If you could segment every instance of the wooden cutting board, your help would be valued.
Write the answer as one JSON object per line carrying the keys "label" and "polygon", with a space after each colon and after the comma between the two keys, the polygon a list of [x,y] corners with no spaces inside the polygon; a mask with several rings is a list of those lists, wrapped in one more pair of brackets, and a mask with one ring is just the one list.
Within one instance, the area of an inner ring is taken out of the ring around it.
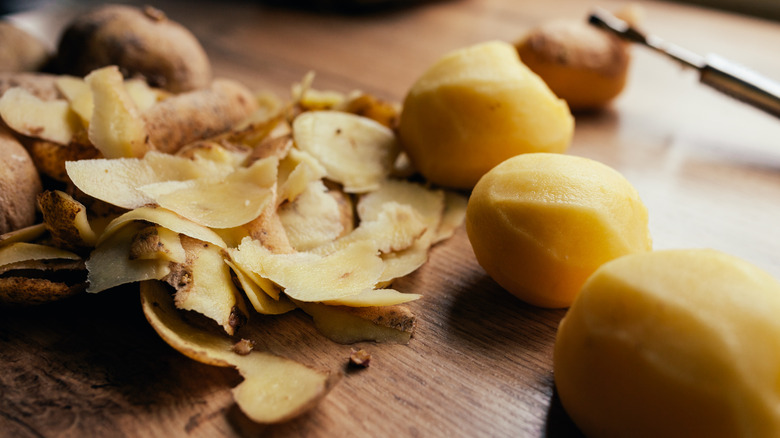
{"label": "wooden cutting board", "polygon": [[[234,370],[198,364],[168,347],[144,321],[137,288],[129,287],[36,308],[0,311],[0,435],[19,437],[144,436],[275,436],[342,437],[579,436],[554,395],[552,355],[556,328],[566,310],[544,310],[525,305],[500,288],[476,263],[463,227],[452,238],[434,248],[425,267],[394,284],[397,290],[425,295],[411,306],[418,316],[417,332],[408,345],[361,343],[354,346],[334,344],[317,333],[307,315],[296,312],[284,316],[255,318],[243,334],[261,348],[343,376],[319,407],[288,423],[264,427],[248,421],[233,403],[230,391],[241,379]],[[595,114],[579,114],[571,153],[597,159],[618,169],[637,187],[650,212],[655,247],[712,247],[743,257],[780,278],[780,236],[776,225],[780,210],[780,122],[698,86],[694,77],[652,53],[636,49],[629,86],[612,108]],[[420,72],[445,51],[490,39],[515,40],[534,24],[557,17],[583,19],[590,5],[576,0],[534,2],[487,0],[430,2],[377,14],[344,15],[267,7],[258,2],[166,1],[155,4],[196,33],[210,54],[217,75],[241,80],[253,88],[270,90],[282,96],[310,69],[316,72],[315,88],[343,91],[361,89],[398,102]],[[771,55],[780,44],[780,23],[667,3],[645,2],[648,29],[698,52],[716,51],[763,72],[780,72],[780,59]],[[62,22],[80,10],[68,5],[23,14],[20,19],[54,39]],[[371,366],[360,371],[346,367],[353,347],[365,348],[372,356]],[[626,3],[606,0],[598,5],[615,10]]]}

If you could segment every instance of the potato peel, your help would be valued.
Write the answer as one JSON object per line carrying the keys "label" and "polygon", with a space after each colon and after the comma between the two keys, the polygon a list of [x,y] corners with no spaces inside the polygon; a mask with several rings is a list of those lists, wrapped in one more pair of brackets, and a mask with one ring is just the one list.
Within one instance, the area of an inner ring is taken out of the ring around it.
{"label": "potato peel", "polygon": [[327,170],[328,178],[343,184],[345,191],[349,193],[361,193],[377,189],[390,173],[395,159],[399,152],[399,148],[392,130],[373,120],[352,114],[336,111],[314,111],[301,114],[293,122],[293,135],[297,147],[313,155]]}
{"label": "potato peel", "polygon": [[0,248],[0,266],[9,265],[24,261],[35,260],[50,260],[54,259],[75,260],[79,260],[82,258],[73,252],[50,246],[39,244],[23,242],[14,242]]}
{"label": "potato peel", "polygon": [[244,293],[256,311],[261,314],[274,315],[282,314],[297,308],[294,304],[285,297],[279,298],[279,295],[274,299],[266,292],[261,285],[254,280],[255,277],[249,275],[237,265],[229,260],[224,261],[231,269],[239,282]]}
{"label": "potato peel", "polygon": [[358,294],[374,286],[383,270],[383,263],[372,242],[361,241],[326,256],[321,256],[310,253],[274,254],[255,241],[246,238],[236,250],[229,250],[231,257],[238,265],[272,281],[281,286],[289,297],[302,301],[321,301],[332,300]]}
{"label": "potato peel", "polygon": [[93,99],[93,108],[89,124],[88,133],[90,142],[107,158],[134,157],[141,157],[153,147],[149,142],[149,135],[144,121],[141,117],[140,113],[125,87],[123,77],[117,66],[107,66],[94,71],[87,75],[84,80],[89,85]]}
{"label": "potato peel", "polygon": [[293,201],[282,204],[278,210],[279,218],[286,232],[291,245],[298,251],[307,251],[333,241],[342,234],[344,227],[342,223],[340,206],[336,200],[327,193],[327,189],[321,180],[310,182],[306,189]]}
{"label": "potato peel", "polygon": [[356,308],[345,306],[332,306],[320,303],[296,302],[298,306],[312,317],[317,328],[322,334],[337,343],[348,344],[365,341],[386,342],[408,344],[416,328],[416,319],[409,309],[403,305],[383,307],[370,307]]}
{"label": "potato peel", "polygon": [[419,294],[402,293],[393,289],[371,289],[363,292],[357,295],[342,298],[335,300],[322,301],[328,305],[356,307],[372,307],[391,306],[406,303],[419,299],[423,296]]}
{"label": "potato peel", "polygon": [[44,222],[55,243],[66,248],[90,248],[94,246],[97,240],[97,236],[89,222],[85,206],[62,191],[55,190],[53,191],[46,191],[38,195],[38,204],[41,210]]}
{"label": "potato peel", "polygon": [[187,254],[185,263],[171,263],[170,268],[170,274],[161,278],[176,289],[175,304],[177,308],[197,312],[217,322],[229,335],[233,335],[237,329],[247,322],[247,311],[242,297],[232,280],[229,267],[225,263],[221,250],[215,246],[189,238],[182,238],[182,244]]}
{"label": "potato peel", "polygon": [[244,377],[244,381],[233,389],[234,399],[241,410],[252,420],[259,423],[279,423],[299,415],[316,405],[328,392],[335,382],[328,372],[319,371],[296,362],[265,352],[254,350],[244,355],[233,351],[234,340],[194,328],[182,320],[165,288],[157,282],[144,282],[141,286],[141,298],[143,311],[148,321],[162,339],[181,353],[197,361],[211,365],[226,367],[233,366]]}
{"label": "potato peel", "polygon": [[169,262],[165,260],[130,260],[128,256],[130,252],[133,238],[145,224],[135,223],[124,227],[113,233],[93,250],[86,264],[88,271],[88,293],[98,293],[120,285],[154,279],[161,279],[170,273]]}
{"label": "potato peel", "polygon": [[31,137],[46,140],[62,145],[69,144],[80,127],[80,122],[75,113],[71,111],[69,103],[64,100],[42,100],[23,88],[15,87],[5,91],[0,98],[0,116],[7,125],[16,132]]}
{"label": "potato peel", "polygon": [[175,232],[224,248],[227,246],[219,234],[208,228],[188,220],[169,210],[159,207],[142,207],[130,211],[114,219],[108,224],[98,239],[98,245],[127,224],[137,221],[144,221],[156,224]]}
{"label": "potato peel", "polygon": [[148,196],[157,204],[201,225],[213,228],[230,228],[246,224],[259,216],[273,198],[271,187],[276,181],[277,161],[274,157],[257,161],[247,168],[239,168],[220,181],[215,181],[208,178],[202,178],[186,181],[170,181],[147,185],[139,188],[141,192]]}
{"label": "potato peel", "polygon": [[119,207],[131,209],[154,203],[154,199],[142,193],[138,187],[165,181],[182,181],[205,177],[221,179],[234,170],[232,166],[207,160],[193,160],[158,152],[149,152],[141,159],[136,158],[100,159],[69,161],[65,163],[67,174],[74,184],[87,195]]}

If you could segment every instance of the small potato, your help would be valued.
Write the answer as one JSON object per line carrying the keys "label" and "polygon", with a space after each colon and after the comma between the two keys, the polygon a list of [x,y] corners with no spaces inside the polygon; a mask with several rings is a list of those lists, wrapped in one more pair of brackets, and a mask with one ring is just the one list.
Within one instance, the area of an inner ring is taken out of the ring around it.
{"label": "small potato", "polygon": [[555,21],[543,25],[531,31],[524,39],[517,43],[517,48],[522,61],[543,79],[558,97],[566,100],[572,110],[594,109],[602,107],[620,94],[626,83],[630,57],[627,43],[612,35],[583,23],[571,21]]}
{"label": "small potato", "polygon": [[[630,64],[630,45],[618,37],[581,21],[560,19],[547,22],[531,30],[515,44],[522,62],[542,78],[557,96],[565,100],[573,111],[598,109],[606,106],[620,94],[626,85]],[[631,23],[640,21],[641,10],[634,4],[615,14]]]}
{"label": "small potato", "polygon": [[211,69],[210,62],[203,48],[191,32],[178,23],[168,19],[163,12],[151,7],[142,9],[120,5],[105,5],[75,19],[64,31],[60,40],[55,64],[58,72],[82,77],[93,70],[110,65],[117,65],[125,77],[142,76],[153,86],[177,93],[207,87],[211,80]]}
{"label": "small potato", "polygon": [[398,131],[402,145],[412,164],[429,182],[446,187],[466,189],[472,188],[483,174],[506,159],[519,154],[531,152],[566,152],[571,141],[575,122],[566,103],[556,97],[542,80],[521,62],[514,47],[506,42],[492,41],[460,49],[445,55],[432,65],[413,85],[404,100]]}
{"label": "small potato", "polygon": [[29,154],[21,144],[3,127],[0,131],[0,176],[0,235],[17,229],[32,225],[36,218],[36,197],[42,190],[42,184],[38,173]]}
{"label": "small potato", "polygon": [[524,154],[509,159],[489,171],[475,187],[468,201],[466,216],[466,231],[478,262],[491,277],[509,292],[531,305],[548,308],[562,308],[570,306],[586,279],[602,264],[625,255],[652,250],[652,243],[648,223],[648,212],[637,191],[626,178],[614,169],[594,160],[566,154]]}
{"label": "small potato", "polygon": [[0,21],[0,71],[7,72],[31,72],[40,70],[50,60],[50,55],[49,50],[43,42],[34,36],[22,29],[7,21]]}

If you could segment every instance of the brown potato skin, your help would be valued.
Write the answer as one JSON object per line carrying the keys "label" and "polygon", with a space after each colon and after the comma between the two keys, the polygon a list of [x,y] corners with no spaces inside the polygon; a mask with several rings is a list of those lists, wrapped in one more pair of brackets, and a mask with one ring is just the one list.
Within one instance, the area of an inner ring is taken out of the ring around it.
{"label": "brown potato skin", "polygon": [[55,65],[58,72],[83,77],[93,70],[110,65],[117,65],[125,78],[143,76],[150,85],[176,93],[207,87],[211,80],[211,69],[210,62],[202,46],[190,31],[178,23],[166,18],[162,12],[150,7],[142,9],[121,5],[105,5],[77,18],[66,27],[59,41]]}
{"label": "brown potato skin", "polygon": [[0,72],[0,96],[2,96],[9,88],[20,87],[42,100],[52,100],[64,98],[57,87],[56,82],[57,76],[52,74],[32,72]]}
{"label": "brown potato skin", "polygon": [[542,78],[556,95],[565,100],[573,111],[598,109],[605,106],[619,95],[626,85],[630,61],[630,51],[627,43],[604,31],[580,22],[564,20],[555,20],[544,24],[532,30],[522,39],[515,44],[522,62]]}
{"label": "brown potato skin", "polygon": [[31,225],[36,221],[36,214],[37,196],[42,190],[42,184],[38,173],[28,152],[13,136],[5,127],[0,127],[0,187],[0,234],[8,232]]}
{"label": "brown potato skin", "polygon": [[49,50],[42,41],[20,28],[7,21],[0,21],[0,72],[32,72],[41,70],[51,58]]}
{"label": "brown potato skin", "polygon": [[250,90],[239,83],[231,80],[217,79],[212,83],[211,87],[174,96],[157,103],[142,114],[145,121],[150,141],[157,150],[169,153],[174,153],[183,146],[196,141],[206,139],[228,131],[259,107]]}

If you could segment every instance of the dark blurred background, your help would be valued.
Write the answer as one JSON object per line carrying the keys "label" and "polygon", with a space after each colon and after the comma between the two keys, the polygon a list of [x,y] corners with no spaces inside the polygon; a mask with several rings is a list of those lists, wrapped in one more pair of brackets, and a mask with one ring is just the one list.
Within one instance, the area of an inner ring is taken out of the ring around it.
{"label": "dark blurred background", "polygon": [[[402,8],[418,3],[422,0],[246,0],[263,3],[279,7],[302,8],[334,13],[369,13],[381,10]],[[780,0],[677,0],[677,2],[725,10],[742,14],[755,16],[769,19],[780,20]],[[65,1],[47,0],[0,0],[0,15],[8,14],[37,8],[50,3],[95,4],[104,2],[93,0],[69,0]],[[584,0],[597,5],[599,0]],[[153,0],[148,3],[154,5]]]}

